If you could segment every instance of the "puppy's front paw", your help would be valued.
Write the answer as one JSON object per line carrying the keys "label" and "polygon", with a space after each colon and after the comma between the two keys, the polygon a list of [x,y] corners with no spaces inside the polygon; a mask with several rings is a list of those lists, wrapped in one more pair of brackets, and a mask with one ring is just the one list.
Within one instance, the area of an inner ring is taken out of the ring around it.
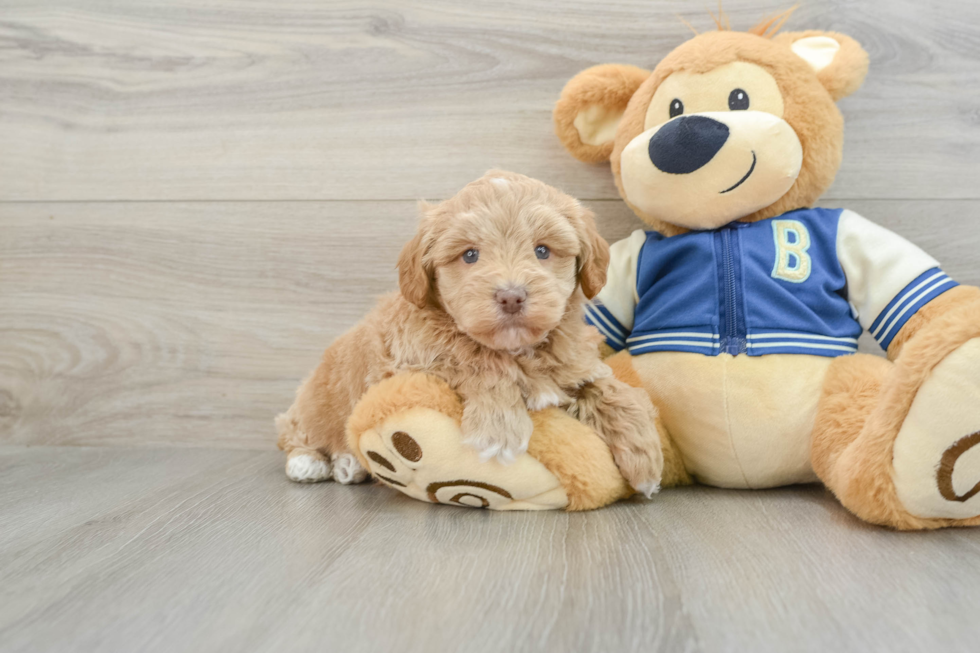
{"label": "puppy's front paw", "polygon": [[656,450],[632,449],[613,449],[613,456],[616,463],[624,477],[635,490],[649,499],[654,494],[659,492],[663,469],[663,456],[658,446]]}
{"label": "puppy's front paw", "polygon": [[526,408],[530,411],[538,411],[553,407],[567,406],[574,400],[555,383],[551,381],[539,381],[531,384],[526,390],[526,398],[525,402]]}
{"label": "puppy's front paw", "polygon": [[654,482],[650,482],[640,483],[633,488],[649,500],[653,494],[659,493],[660,487],[659,482]]}
{"label": "puppy's front paw", "polygon": [[496,415],[489,419],[480,419],[472,415],[467,420],[467,414],[464,409],[462,429],[465,436],[464,442],[479,451],[481,461],[485,462],[494,458],[506,465],[512,464],[519,456],[526,452],[533,427],[533,423],[527,413],[523,411]]}
{"label": "puppy's front paw", "polygon": [[529,397],[525,403],[529,411],[539,411],[547,408],[560,406],[562,402],[560,395],[556,392],[552,391],[545,391]]}
{"label": "puppy's front paw", "polygon": [[620,472],[632,487],[649,498],[659,490],[664,465],[662,447],[657,426],[657,412],[645,391],[631,387],[615,379],[607,378],[582,388],[577,401],[568,408],[568,413],[592,428],[607,442]]}

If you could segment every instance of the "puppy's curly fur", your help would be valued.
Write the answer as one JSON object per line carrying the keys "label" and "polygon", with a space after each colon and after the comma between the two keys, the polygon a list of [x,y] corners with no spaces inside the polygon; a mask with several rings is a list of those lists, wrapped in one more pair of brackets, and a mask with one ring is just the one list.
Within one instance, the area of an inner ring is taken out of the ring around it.
{"label": "puppy's curly fur", "polygon": [[663,463],[654,407],[646,394],[615,379],[598,354],[599,334],[581,318],[583,297],[593,297],[604,285],[609,256],[608,246],[596,230],[593,215],[576,200],[539,181],[514,173],[491,171],[435,207],[423,203],[419,232],[404,248],[398,261],[401,294],[386,295],[366,318],[328,347],[320,364],[302,384],[292,407],[277,419],[280,446],[292,458],[301,454],[326,463],[346,453],[345,422],[363,393],[373,384],[402,371],[425,371],[445,379],[464,400],[462,428],[467,440],[487,457],[509,462],[526,450],[533,425],[527,411],[560,405],[595,429],[609,443],[622,473],[635,488],[648,495],[658,487]]}

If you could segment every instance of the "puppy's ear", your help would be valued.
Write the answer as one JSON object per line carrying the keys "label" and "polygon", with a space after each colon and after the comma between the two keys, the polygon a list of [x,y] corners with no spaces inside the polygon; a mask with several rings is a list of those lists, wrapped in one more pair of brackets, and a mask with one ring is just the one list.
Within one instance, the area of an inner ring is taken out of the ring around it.
{"label": "puppy's ear", "polygon": [[596,296],[605,284],[610,257],[608,243],[598,232],[593,213],[587,209],[582,208],[579,214],[573,221],[580,241],[581,251],[578,258],[579,282],[586,297],[590,299]]}
{"label": "puppy's ear", "polygon": [[566,84],[553,111],[556,132],[566,149],[576,158],[584,162],[595,163],[609,160],[613,147],[616,130],[631,98],[639,87],[650,75],[649,71],[631,65],[606,64],[589,68],[579,73]]}
{"label": "puppy's ear", "polygon": [[398,260],[399,281],[400,291],[404,298],[411,303],[421,308],[427,307],[432,281],[430,272],[423,261],[427,246],[425,237],[428,221],[425,214],[430,207],[424,203],[420,203],[419,208],[423,216],[420,224],[418,233],[403,247]]}
{"label": "puppy's ear", "polygon": [[862,84],[868,71],[869,61],[868,54],[856,40],[843,34],[816,30],[799,32],[785,32],[774,36],[773,42],[788,45],[795,55],[803,59],[817,75],[818,79],[836,101],[856,91]]}

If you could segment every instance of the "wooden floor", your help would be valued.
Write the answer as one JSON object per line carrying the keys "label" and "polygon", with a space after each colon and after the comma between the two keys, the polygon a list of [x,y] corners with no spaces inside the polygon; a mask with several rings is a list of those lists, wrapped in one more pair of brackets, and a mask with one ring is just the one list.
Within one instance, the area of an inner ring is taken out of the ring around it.
{"label": "wooden floor", "polygon": [[[714,28],[703,4],[680,0],[329,0],[0,0],[0,651],[658,651],[977,651],[980,532],[897,534],[859,524],[818,487],[739,493],[694,487],[588,514],[494,514],[418,504],[379,487],[298,486],[285,482],[271,424],[325,346],[395,284],[394,259],[414,229],[416,199],[441,199],[493,166],[531,174],[586,200],[610,241],[640,226],[617,195],[608,166],[587,166],[568,157],[553,134],[550,111],[565,81],[586,66],[616,61],[649,67],[691,34],[677,14],[701,30]],[[843,169],[820,205],[848,207],[922,245],[961,283],[980,284],[980,4],[955,0],[806,0],[786,29],[833,29],[855,36],[872,56],[865,87],[840,103],[847,125]],[[732,25],[743,29],[791,2],[724,0]]]}
{"label": "wooden floor", "polygon": [[980,542],[972,530],[903,535],[864,525],[848,515],[819,487],[749,493],[696,487],[666,492],[655,501],[627,503],[591,513],[494,513],[418,503],[381,486],[295,485],[284,479],[276,453],[247,451],[0,447],[0,649],[7,651],[406,651],[976,651],[980,635]]}

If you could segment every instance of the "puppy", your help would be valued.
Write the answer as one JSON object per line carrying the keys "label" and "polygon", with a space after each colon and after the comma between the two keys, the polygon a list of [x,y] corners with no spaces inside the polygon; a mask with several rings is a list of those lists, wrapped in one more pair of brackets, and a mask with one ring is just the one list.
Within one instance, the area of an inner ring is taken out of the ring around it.
{"label": "puppy", "polygon": [[608,245],[596,231],[593,215],[576,200],[539,181],[514,173],[492,171],[436,206],[422,205],[419,232],[404,248],[398,261],[401,294],[386,295],[365,319],[329,346],[318,366],[299,388],[295,402],[277,421],[280,448],[288,452],[286,471],[291,480],[311,482],[333,478],[345,483],[362,481],[367,475],[345,444],[345,422],[367,387],[401,371],[422,371],[444,378],[464,401],[462,432],[485,459],[494,457],[506,464],[525,451],[533,428],[528,412],[559,405],[598,432],[609,445],[619,468],[634,488],[648,496],[658,489],[663,463],[654,407],[645,392],[617,381],[598,354],[599,333],[583,321],[583,298],[595,296],[604,284],[609,257]]}

